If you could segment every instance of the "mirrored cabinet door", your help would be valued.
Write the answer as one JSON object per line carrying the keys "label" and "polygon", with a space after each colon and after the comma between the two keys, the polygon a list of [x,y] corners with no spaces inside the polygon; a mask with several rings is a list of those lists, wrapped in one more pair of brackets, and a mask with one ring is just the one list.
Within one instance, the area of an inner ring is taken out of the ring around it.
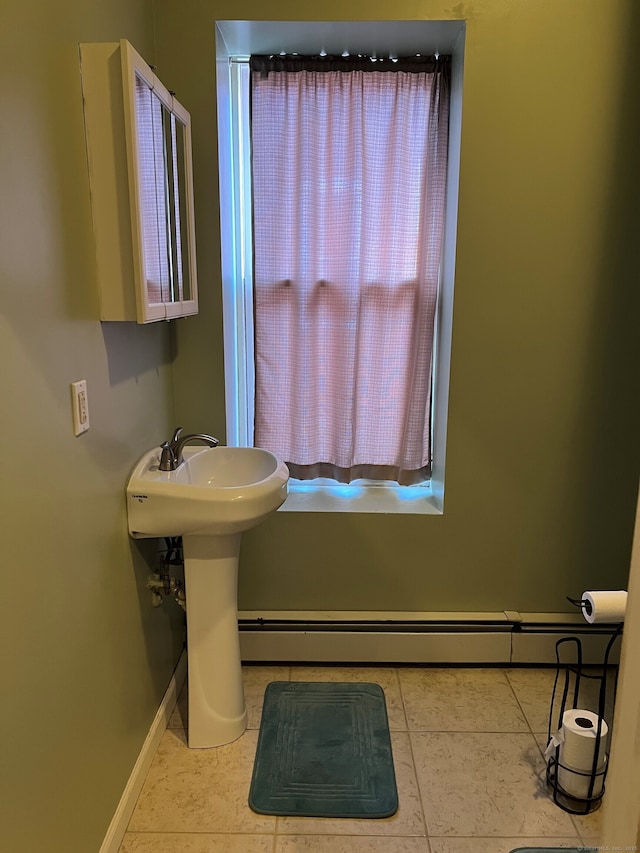
{"label": "mirrored cabinet door", "polygon": [[159,317],[169,318],[195,312],[196,284],[192,232],[193,210],[190,155],[191,149],[189,114],[159,80],[128,42],[121,42],[125,112],[131,192],[132,223],[134,230],[134,243],[138,244],[137,280],[140,295],[139,310],[144,316],[140,323]]}
{"label": "mirrored cabinet door", "polygon": [[[102,319],[134,319],[141,324],[195,314],[198,308],[194,229],[190,115],[127,41],[113,44],[80,45],[87,140]],[[105,151],[104,142],[96,143],[108,131],[113,140],[113,152]],[[109,177],[116,181],[115,191],[110,190]],[[115,234],[119,242],[118,248],[113,244]],[[114,293],[119,283],[123,293]],[[110,227],[106,230],[102,227],[106,220]],[[118,266],[122,277],[118,283]]]}

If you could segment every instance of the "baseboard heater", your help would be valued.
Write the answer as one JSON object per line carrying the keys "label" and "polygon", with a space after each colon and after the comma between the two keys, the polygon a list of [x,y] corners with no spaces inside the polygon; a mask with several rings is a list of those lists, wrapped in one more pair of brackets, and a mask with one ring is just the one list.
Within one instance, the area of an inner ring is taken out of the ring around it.
{"label": "baseboard heater", "polygon": [[[496,613],[463,613],[457,614],[429,613],[414,614],[339,612],[244,612],[238,614],[241,656],[245,662],[281,662],[419,664],[477,665],[482,664],[525,665],[554,665],[556,661],[556,642],[567,637],[577,637],[581,642],[584,664],[598,664],[602,662],[606,646],[616,626],[587,624],[580,615],[557,613],[528,614],[511,611]],[[610,661],[617,664],[620,644],[616,643]]]}

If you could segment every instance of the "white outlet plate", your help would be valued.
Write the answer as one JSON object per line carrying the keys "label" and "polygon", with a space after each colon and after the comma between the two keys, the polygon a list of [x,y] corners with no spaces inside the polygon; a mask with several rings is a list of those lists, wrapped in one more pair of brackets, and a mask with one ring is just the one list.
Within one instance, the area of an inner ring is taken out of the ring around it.
{"label": "white outlet plate", "polygon": [[87,431],[90,427],[86,379],[71,383],[72,406],[74,434],[77,436]]}

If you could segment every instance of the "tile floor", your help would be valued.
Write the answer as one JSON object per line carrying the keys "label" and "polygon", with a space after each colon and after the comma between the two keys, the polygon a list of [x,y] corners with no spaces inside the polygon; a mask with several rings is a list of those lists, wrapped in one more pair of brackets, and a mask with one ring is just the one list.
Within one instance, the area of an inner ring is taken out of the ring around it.
{"label": "tile floor", "polygon": [[[119,853],[422,853],[505,853],[521,846],[596,846],[599,832],[600,811],[587,816],[571,816],[553,803],[545,786],[545,766],[542,754],[546,740],[548,708],[555,674],[554,669],[301,666],[247,666],[244,673],[249,729],[240,739],[222,748],[189,751],[185,737],[187,711],[184,691],[156,753]],[[381,820],[282,818],[253,814],[247,803],[264,691],[269,681],[373,681],[385,690],[400,803],[396,816]]]}

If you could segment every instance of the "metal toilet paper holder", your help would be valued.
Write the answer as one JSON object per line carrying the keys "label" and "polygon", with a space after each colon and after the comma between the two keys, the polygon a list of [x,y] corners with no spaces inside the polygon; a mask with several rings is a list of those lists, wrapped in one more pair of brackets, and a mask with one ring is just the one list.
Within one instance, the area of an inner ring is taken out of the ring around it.
{"label": "metal toilet paper holder", "polygon": [[[589,814],[598,808],[605,792],[604,784],[608,766],[608,750],[602,767],[598,769],[598,758],[600,754],[601,732],[601,722],[604,718],[607,698],[607,677],[610,654],[614,644],[622,632],[622,622],[615,627],[606,647],[603,661],[597,674],[586,672],[584,668],[581,641],[576,637],[564,638],[556,642],[556,673],[550,707],[548,729],[548,743],[551,743],[552,735],[561,729],[565,710],[579,708],[578,704],[582,679],[598,682],[598,725],[596,734],[593,763],[590,772],[581,772],[560,763],[560,745],[556,746],[547,763],[546,780],[552,791],[554,802],[566,812],[579,815]],[[560,770],[565,770],[573,776],[583,777],[588,784],[586,797],[578,797],[566,791],[560,784],[558,778]],[[574,646],[574,663],[563,663],[561,659],[561,649],[566,646]],[[558,724],[554,725],[554,712],[562,675],[564,676],[561,697],[556,720]],[[615,698],[616,683],[614,679],[613,689]]]}

